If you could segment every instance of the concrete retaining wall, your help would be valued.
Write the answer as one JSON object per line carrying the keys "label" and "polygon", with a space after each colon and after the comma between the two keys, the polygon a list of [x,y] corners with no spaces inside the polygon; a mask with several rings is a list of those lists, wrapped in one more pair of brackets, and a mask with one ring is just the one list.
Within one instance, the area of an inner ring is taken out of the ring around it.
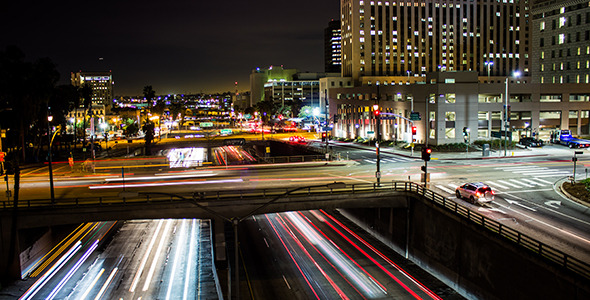
{"label": "concrete retaining wall", "polygon": [[[590,281],[540,257],[536,254],[502,238],[490,231],[463,218],[440,208],[434,204],[420,199],[412,199],[409,212],[403,208],[389,208],[344,210],[343,214],[348,215],[383,241],[404,256],[407,244],[408,258],[431,273],[466,297],[473,299],[590,299]],[[408,215],[410,220],[409,239],[406,238]]]}

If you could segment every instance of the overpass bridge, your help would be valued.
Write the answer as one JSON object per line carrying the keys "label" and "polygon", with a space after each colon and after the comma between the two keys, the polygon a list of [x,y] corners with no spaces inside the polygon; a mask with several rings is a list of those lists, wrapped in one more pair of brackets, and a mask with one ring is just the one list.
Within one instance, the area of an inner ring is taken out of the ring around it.
{"label": "overpass bridge", "polygon": [[549,297],[575,299],[590,299],[590,265],[529,236],[469,209],[417,183],[393,181],[380,184],[349,184],[337,183],[293,188],[253,189],[220,191],[206,190],[191,194],[150,193],[123,193],[116,197],[105,197],[60,199],[53,205],[50,200],[42,199],[5,203],[0,208],[2,236],[2,257],[0,269],[10,270],[19,265],[18,257],[19,249],[12,249],[6,246],[17,247],[12,242],[19,229],[94,221],[169,218],[197,218],[236,222],[253,215],[277,212],[318,209],[375,208],[378,214],[382,214],[381,210],[388,209],[394,226],[390,239],[393,246],[412,260],[463,294],[479,298],[505,298],[509,296],[519,298],[544,298]]}

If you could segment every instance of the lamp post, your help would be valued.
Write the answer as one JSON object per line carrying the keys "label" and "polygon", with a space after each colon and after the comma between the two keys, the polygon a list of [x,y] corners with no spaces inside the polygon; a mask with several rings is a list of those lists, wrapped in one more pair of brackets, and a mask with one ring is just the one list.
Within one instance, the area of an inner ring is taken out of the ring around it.
{"label": "lamp post", "polygon": [[[504,156],[507,156],[508,130],[509,132],[509,104],[508,106],[509,100],[509,88],[508,90],[510,76],[507,76],[505,80],[505,103],[504,112],[505,110],[504,119],[504,133],[505,139],[504,137],[505,143],[504,141],[505,147]],[[517,79],[520,75],[520,72],[517,71],[513,73],[513,77]]]}
{"label": "lamp post", "polygon": [[488,80],[488,84],[490,80],[490,70],[491,66],[495,63],[492,61],[487,61],[484,63],[487,67]]}
{"label": "lamp post", "polygon": [[54,189],[52,167],[52,150],[51,152],[53,138],[52,137],[52,132],[50,124],[53,119],[53,116],[49,114],[49,110],[48,112],[48,117],[47,115],[48,125],[48,167],[50,183],[50,189],[51,203],[54,204],[55,202]]}

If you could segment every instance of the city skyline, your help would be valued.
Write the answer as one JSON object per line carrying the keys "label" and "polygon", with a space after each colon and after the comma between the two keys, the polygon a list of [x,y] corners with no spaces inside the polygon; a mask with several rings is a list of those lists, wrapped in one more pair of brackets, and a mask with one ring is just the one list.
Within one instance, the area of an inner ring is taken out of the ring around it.
{"label": "city skyline", "polygon": [[36,1],[25,3],[10,3],[0,18],[3,30],[0,47],[3,51],[9,44],[19,47],[26,55],[25,60],[32,61],[47,56],[55,63],[60,74],[59,84],[69,84],[71,72],[113,71],[114,95],[141,95],[144,86],[152,85],[157,94],[209,93],[233,91],[237,80],[239,91],[246,91],[249,87],[248,77],[254,68],[281,65],[303,71],[323,72],[324,40],[323,32],[330,20],[338,18],[340,1],[335,0],[316,2],[304,0],[292,6],[282,3],[267,1],[246,2],[238,1],[225,2],[222,9],[212,2],[195,2],[167,3],[151,1],[135,1],[122,3],[113,1],[103,1],[99,3],[74,2],[68,3],[51,3]]}

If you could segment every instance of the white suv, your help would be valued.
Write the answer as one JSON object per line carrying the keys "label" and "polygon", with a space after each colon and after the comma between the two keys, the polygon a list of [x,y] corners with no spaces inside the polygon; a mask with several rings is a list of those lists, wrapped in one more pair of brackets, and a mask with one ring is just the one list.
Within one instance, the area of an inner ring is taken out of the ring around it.
{"label": "white suv", "polygon": [[459,199],[463,198],[467,199],[471,203],[485,203],[490,202],[494,200],[494,193],[491,188],[487,185],[483,183],[479,182],[480,183],[466,183],[456,188],[456,197]]}

